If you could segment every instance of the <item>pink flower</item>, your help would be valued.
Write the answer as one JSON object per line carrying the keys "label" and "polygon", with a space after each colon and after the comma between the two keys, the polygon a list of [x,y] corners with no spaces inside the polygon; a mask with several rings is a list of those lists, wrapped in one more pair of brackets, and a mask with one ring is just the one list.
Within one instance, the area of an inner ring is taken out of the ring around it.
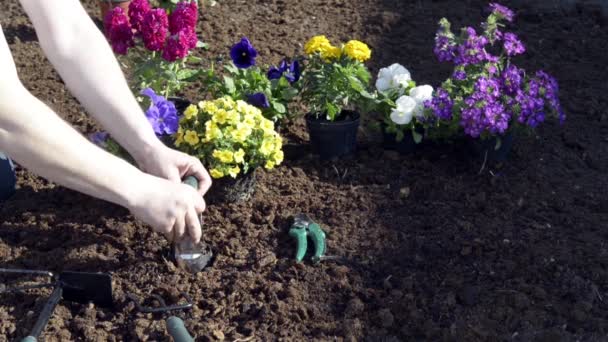
{"label": "pink flower", "polygon": [[129,5],[129,19],[132,26],[136,31],[138,33],[140,33],[142,29],[142,26],[145,14],[150,11],[151,7],[148,0],[133,0]]}
{"label": "pink flower", "polygon": [[158,51],[162,50],[166,39],[168,28],[168,18],[164,9],[151,9],[145,15],[141,27],[141,32],[145,47],[149,50],[154,51]]}
{"label": "pink flower", "polygon": [[116,7],[107,13],[104,19],[104,26],[106,35],[115,53],[124,55],[127,54],[128,48],[134,46],[133,35],[132,30],[127,17],[121,7]]}
{"label": "pink flower", "polygon": [[188,31],[184,30],[177,33],[177,34],[170,36],[164,49],[162,53],[162,58],[170,62],[174,62],[178,59],[181,59],[187,56],[189,51],[189,41],[190,39]]}
{"label": "pink flower", "polygon": [[182,30],[187,29],[191,31],[195,31],[198,17],[197,1],[180,1],[176,6],[176,7],[169,17],[169,29],[172,34],[176,34]]}

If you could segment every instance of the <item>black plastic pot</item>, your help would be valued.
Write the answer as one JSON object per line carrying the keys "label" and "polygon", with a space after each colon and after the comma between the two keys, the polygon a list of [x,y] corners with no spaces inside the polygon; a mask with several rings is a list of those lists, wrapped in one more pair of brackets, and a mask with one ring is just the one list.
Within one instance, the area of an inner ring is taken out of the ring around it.
{"label": "black plastic pot", "polygon": [[184,98],[178,97],[169,97],[168,100],[174,103],[175,106],[180,116],[183,115],[184,112],[191,103],[190,101]]}
{"label": "black plastic pot", "polygon": [[211,204],[226,203],[238,203],[244,201],[249,200],[255,191],[256,179],[256,170],[247,174],[234,179],[228,176],[218,179],[214,179],[211,187],[206,196],[206,200]]}
{"label": "black plastic pot", "polygon": [[469,145],[471,150],[476,157],[489,162],[503,162],[507,160],[513,145],[514,136],[512,132],[507,132],[506,134],[500,137],[501,142],[499,148],[496,150],[497,138],[495,137],[488,139],[473,139],[469,140]]}
{"label": "black plastic pot", "polygon": [[355,152],[357,143],[357,133],[360,121],[360,114],[354,111],[343,110],[337,120],[332,122],[327,120],[323,114],[318,119],[315,115],[309,114],[306,117],[307,127],[309,132],[311,145],[313,153],[318,154],[323,159],[330,159],[336,157],[346,156]]}
{"label": "black plastic pot", "polygon": [[[397,141],[395,133],[391,133],[386,131],[385,127],[382,127],[383,137],[383,147],[388,150],[393,150],[398,152],[402,154],[410,154],[416,151],[420,144],[418,144],[415,142],[411,132],[409,130],[404,133],[404,137],[401,141]],[[420,135],[424,134],[424,132],[418,129],[416,130]]]}

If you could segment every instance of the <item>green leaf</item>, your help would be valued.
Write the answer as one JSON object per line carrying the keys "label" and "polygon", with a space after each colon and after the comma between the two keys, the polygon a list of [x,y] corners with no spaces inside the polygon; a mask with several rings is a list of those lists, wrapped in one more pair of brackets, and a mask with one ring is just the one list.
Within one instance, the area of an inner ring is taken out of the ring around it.
{"label": "green leaf", "polygon": [[177,72],[177,79],[181,81],[191,81],[195,80],[200,73],[202,71],[198,70],[184,69]]}
{"label": "green leaf", "polygon": [[423,136],[417,132],[413,129],[412,130],[412,136],[415,143],[418,144],[422,141]]}
{"label": "green leaf", "polygon": [[281,114],[285,114],[286,112],[286,107],[281,103],[276,101],[272,101],[272,106],[275,111]]}
{"label": "green leaf", "polygon": [[190,54],[187,58],[187,61],[191,63],[199,63],[203,61],[203,59],[199,57],[191,55]]}
{"label": "green leaf", "polygon": [[227,92],[231,94],[235,92],[236,90],[235,84],[233,78],[226,76],[224,76],[224,84],[227,91]]}
{"label": "green leaf", "polygon": [[208,49],[209,45],[208,44],[201,41],[197,41],[196,46],[196,48],[199,48]]}

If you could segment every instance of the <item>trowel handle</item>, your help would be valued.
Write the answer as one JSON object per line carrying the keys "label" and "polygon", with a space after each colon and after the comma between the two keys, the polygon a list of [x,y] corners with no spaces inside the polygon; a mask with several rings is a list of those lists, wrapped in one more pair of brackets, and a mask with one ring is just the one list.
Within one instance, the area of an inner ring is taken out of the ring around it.
{"label": "trowel handle", "polygon": [[42,311],[32,330],[30,335],[21,340],[21,342],[36,342],[39,337],[46,326],[49,320],[52,315],[55,308],[62,297],[63,292],[63,288],[61,286],[57,286],[53,291]]}
{"label": "trowel handle", "polygon": [[175,316],[167,318],[166,324],[169,335],[173,338],[174,342],[194,342],[194,340],[187,330],[184,324],[183,320]]}
{"label": "trowel handle", "polygon": [[195,176],[188,176],[182,180],[182,183],[185,184],[189,185],[196,189],[198,189],[199,181]]}
{"label": "trowel handle", "polygon": [[296,253],[295,258],[297,263],[301,263],[304,258],[307,250],[307,233],[305,228],[291,228],[289,232],[289,236],[296,240],[297,245],[296,248]]}

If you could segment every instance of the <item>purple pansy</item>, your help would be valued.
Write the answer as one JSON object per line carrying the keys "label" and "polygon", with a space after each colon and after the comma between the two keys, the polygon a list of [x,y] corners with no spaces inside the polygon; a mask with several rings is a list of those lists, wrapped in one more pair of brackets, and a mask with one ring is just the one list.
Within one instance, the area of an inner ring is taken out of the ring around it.
{"label": "purple pansy", "polygon": [[260,93],[255,93],[247,96],[247,102],[250,104],[254,106],[262,109],[269,108],[270,106],[268,99],[264,93],[258,92]]}
{"label": "purple pansy", "polygon": [[146,88],[140,93],[150,98],[151,104],[145,114],[148,120],[152,126],[154,131],[157,136],[168,135],[176,133],[179,125],[179,121],[177,111],[173,102],[167,100],[163,97],[158,95],[150,88]]}
{"label": "purple pansy", "polygon": [[274,79],[278,79],[283,76],[291,83],[297,82],[300,78],[301,74],[301,71],[299,63],[297,60],[288,65],[287,60],[283,60],[278,68],[274,66],[270,68],[267,74],[268,79],[272,80]]}
{"label": "purple pansy", "polygon": [[242,38],[240,42],[235,44],[231,49],[230,53],[233,63],[239,68],[245,69],[255,65],[256,63],[257,52],[250,42],[247,38]]}

